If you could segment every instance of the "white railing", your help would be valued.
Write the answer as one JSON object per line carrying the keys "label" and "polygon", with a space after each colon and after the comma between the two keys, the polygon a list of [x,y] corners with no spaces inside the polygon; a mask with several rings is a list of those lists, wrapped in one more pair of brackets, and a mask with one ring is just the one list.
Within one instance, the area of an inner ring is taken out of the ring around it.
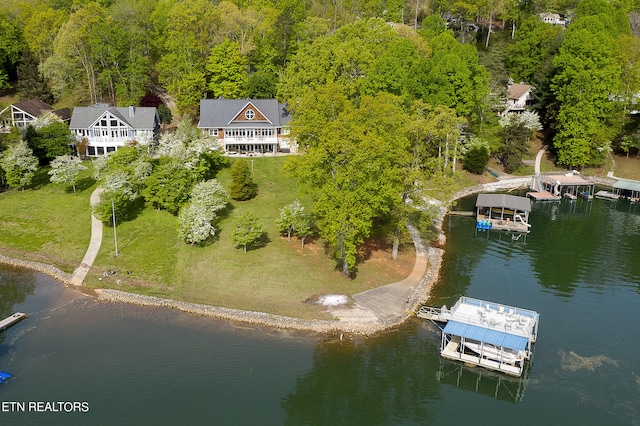
{"label": "white railing", "polygon": [[277,137],[255,137],[251,138],[225,137],[223,140],[225,145],[236,144],[240,145],[259,144],[277,144],[278,140]]}

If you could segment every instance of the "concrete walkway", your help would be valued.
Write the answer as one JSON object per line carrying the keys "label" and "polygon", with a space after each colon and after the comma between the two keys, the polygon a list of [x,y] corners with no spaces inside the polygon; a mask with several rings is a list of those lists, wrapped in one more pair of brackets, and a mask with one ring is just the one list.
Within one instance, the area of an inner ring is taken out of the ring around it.
{"label": "concrete walkway", "polygon": [[[90,243],[81,264],[74,272],[71,279],[71,284],[78,286],[82,285],[96,257],[101,245],[102,237],[102,223],[93,214],[91,217],[91,236]],[[90,195],[90,203],[92,207],[100,201],[100,195],[102,192],[102,188],[98,188]]]}
{"label": "concrete walkway", "polygon": [[534,172],[536,173],[540,173],[540,168],[541,160],[543,156],[546,151],[546,147],[543,146],[541,150],[537,153],[535,161]]}
{"label": "concrete walkway", "polygon": [[381,322],[389,322],[398,319],[407,314],[410,308],[408,304],[411,295],[413,291],[418,285],[425,273],[427,266],[427,251],[417,229],[411,225],[406,225],[412,237],[416,252],[416,258],[413,270],[408,277],[400,281],[379,287],[356,294],[353,297],[359,305],[373,313]]}

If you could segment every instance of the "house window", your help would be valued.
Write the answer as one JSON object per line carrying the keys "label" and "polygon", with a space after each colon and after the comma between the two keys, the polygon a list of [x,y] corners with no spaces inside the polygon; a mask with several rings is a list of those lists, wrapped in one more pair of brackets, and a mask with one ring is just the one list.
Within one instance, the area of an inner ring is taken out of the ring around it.
{"label": "house window", "polygon": [[245,118],[249,120],[251,120],[255,118],[255,112],[251,109],[249,109],[245,111]]}

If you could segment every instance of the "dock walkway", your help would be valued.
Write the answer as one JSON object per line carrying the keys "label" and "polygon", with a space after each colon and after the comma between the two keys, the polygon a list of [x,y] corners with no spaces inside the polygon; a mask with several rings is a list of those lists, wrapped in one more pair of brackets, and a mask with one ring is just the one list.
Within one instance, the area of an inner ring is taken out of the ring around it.
{"label": "dock walkway", "polygon": [[0,331],[4,331],[10,327],[14,325],[24,319],[28,316],[27,314],[18,312],[19,313],[15,313],[8,317],[0,321]]}

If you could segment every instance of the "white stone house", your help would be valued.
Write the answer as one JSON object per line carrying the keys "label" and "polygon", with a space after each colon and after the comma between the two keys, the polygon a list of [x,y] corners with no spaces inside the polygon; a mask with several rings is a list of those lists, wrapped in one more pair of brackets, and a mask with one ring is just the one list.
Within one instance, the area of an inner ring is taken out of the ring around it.
{"label": "white stone house", "polygon": [[134,141],[142,145],[147,145],[158,137],[160,126],[160,121],[156,107],[112,107],[107,104],[96,104],[91,106],[81,107],[75,107],[71,118],[70,129],[78,142],[86,140],[86,155],[92,157],[115,151],[119,148]]}
{"label": "white stone house", "polygon": [[290,139],[288,126],[291,118],[285,104],[279,102],[275,99],[221,99],[202,99],[200,105],[200,119],[198,127],[208,134],[217,138],[221,148],[227,153],[254,154],[275,154],[279,152],[296,152],[295,142]]}

